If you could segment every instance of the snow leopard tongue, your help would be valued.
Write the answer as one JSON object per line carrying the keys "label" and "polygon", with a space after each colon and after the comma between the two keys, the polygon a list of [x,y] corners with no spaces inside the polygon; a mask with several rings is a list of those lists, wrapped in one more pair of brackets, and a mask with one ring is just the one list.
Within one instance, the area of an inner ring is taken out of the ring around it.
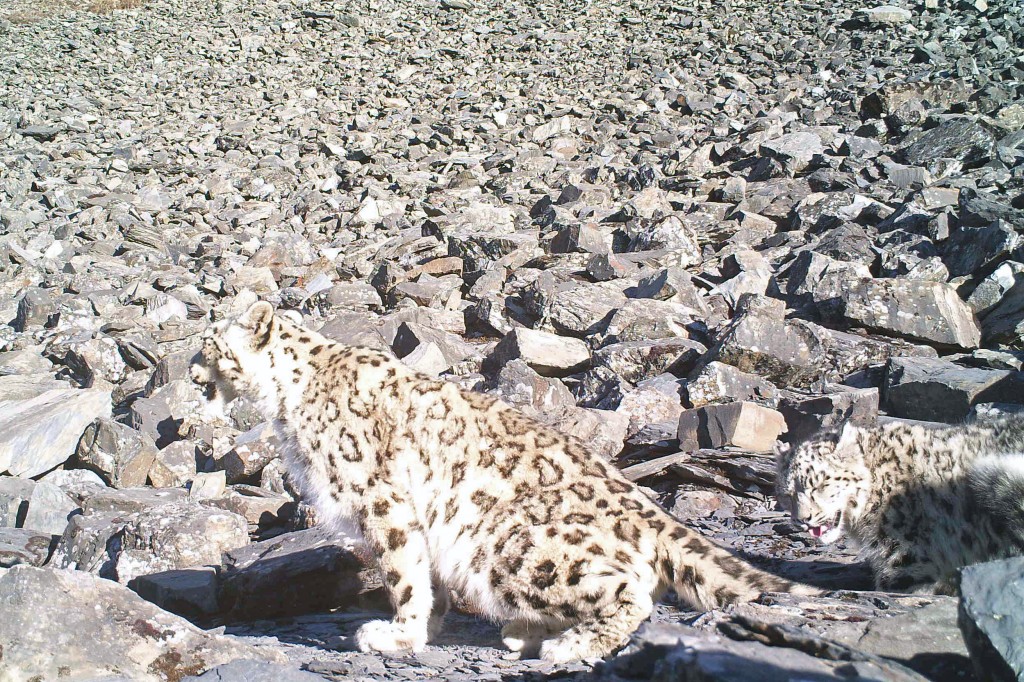
{"label": "snow leopard tongue", "polygon": [[830,530],[832,527],[826,524],[821,526],[811,526],[809,529],[811,533],[815,538],[819,538]]}

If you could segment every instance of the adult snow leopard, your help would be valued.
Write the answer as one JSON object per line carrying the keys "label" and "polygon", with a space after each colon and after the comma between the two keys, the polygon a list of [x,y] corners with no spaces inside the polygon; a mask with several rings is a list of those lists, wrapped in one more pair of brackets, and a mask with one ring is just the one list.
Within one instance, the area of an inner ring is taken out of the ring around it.
{"label": "adult snow leopard", "polygon": [[396,612],[392,621],[372,621],[360,627],[355,640],[362,651],[421,650],[441,626],[451,588],[487,616],[506,622],[502,638],[511,649],[557,662],[610,654],[651,614],[654,602],[671,585],[688,603],[706,608],[753,597],[764,591],[812,591],[758,570],[674,520],[617,470],[576,441],[532,420],[500,401],[415,372],[382,352],[339,344],[276,315],[268,303],[256,303],[238,319],[218,322],[206,333],[200,361],[192,366],[192,377],[214,400],[228,400],[239,394],[252,398],[277,429],[288,470],[325,519],[355,518],[377,559]]}
{"label": "adult snow leopard", "polygon": [[1012,417],[993,422],[935,428],[914,423],[892,422],[873,427],[846,426],[816,436],[798,446],[778,450],[778,494],[781,504],[818,539],[829,544],[845,533],[859,543],[874,570],[877,589],[956,594],[959,568],[977,562],[1024,554],[1024,418]]}

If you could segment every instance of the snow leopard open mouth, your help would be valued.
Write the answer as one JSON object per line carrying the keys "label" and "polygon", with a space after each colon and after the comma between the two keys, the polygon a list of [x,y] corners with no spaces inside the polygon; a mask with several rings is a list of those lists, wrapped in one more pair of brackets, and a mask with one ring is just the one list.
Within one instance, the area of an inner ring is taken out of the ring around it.
{"label": "snow leopard open mouth", "polygon": [[831,523],[826,523],[819,525],[812,525],[808,524],[808,531],[816,538],[827,543],[834,541],[839,533],[839,527],[841,522],[842,512],[838,511],[835,515]]}

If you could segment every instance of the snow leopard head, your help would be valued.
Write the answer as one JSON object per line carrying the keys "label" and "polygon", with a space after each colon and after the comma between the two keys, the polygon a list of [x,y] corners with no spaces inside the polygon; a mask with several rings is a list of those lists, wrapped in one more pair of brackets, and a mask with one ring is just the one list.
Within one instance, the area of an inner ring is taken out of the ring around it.
{"label": "snow leopard head", "polygon": [[193,382],[202,388],[207,399],[216,408],[222,408],[240,394],[259,400],[261,391],[256,378],[267,373],[268,357],[277,334],[276,326],[281,323],[274,315],[273,307],[267,302],[257,302],[237,318],[222,320],[210,326],[203,335],[203,348],[190,366],[190,376]]}
{"label": "snow leopard head", "polygon": [[794,520],[801,524],[816,538],[825,543],[832,543],[842,536],[844,528],[855,521],[865,502],[864,490],[868,474],[859,442],[860,428],[848,423],[840,429],[824,432],[796,446],[781,446],[777,451],[777,495],[781,506],[790,512]]}

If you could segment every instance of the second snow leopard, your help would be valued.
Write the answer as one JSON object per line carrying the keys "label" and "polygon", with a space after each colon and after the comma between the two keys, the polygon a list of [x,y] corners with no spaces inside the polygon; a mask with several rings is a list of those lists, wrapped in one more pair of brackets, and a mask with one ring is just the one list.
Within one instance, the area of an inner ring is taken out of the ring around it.
{"label": "second snow leopard", "polygon": [[780,448],[778,456],[778,495],[781,504],[818,539],[829,544],[845,533],[858,542],[873,569],[878,589],[956,594],[958,569],[969,564],[1024,554],[1024,419],[1017,417],[990,423],[935,428],[914,424],[894,422],[868,428],[848,424],[841,429],[823,433],[793,448]]}

